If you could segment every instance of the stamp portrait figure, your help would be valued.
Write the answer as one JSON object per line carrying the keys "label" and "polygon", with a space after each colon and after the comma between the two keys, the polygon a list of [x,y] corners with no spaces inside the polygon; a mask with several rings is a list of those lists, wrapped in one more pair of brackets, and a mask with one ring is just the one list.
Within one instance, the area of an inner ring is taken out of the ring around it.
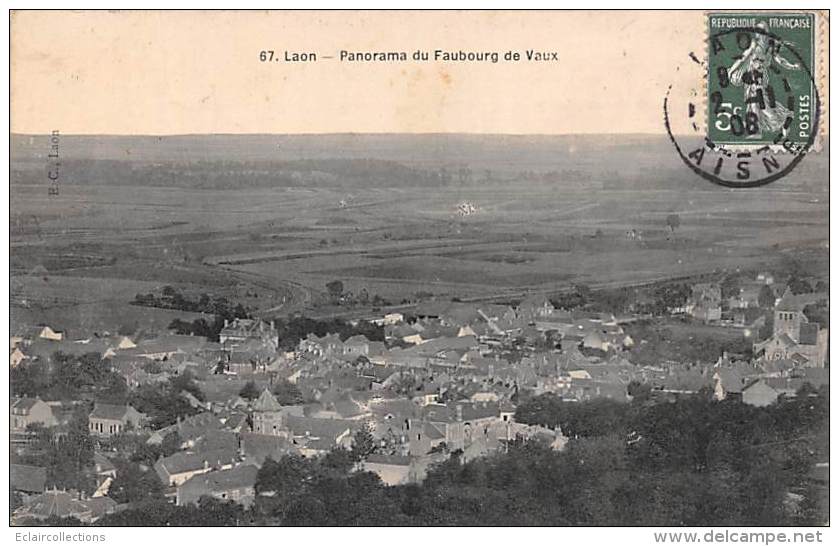
{"label": "stamp portrait figure", "polygon": [[[781,45],[762,32],[751,33],[751,43],[738,60],[734,62],[728,71],[729,82],[734,86],[743,88],[746,113],[754,115],[760,129],[753,134],[749,134],[746,138],[761,139],[763,131],[787,133],[786,120],[793,117],[793,112],[774,98],[775,94],[769,83],[769,73],[775,63],[786,70],[800,70],[800,65],[789,61],[780,54]],[[755,27],[760,31],[766,31],[766,23],[760,22]]]}

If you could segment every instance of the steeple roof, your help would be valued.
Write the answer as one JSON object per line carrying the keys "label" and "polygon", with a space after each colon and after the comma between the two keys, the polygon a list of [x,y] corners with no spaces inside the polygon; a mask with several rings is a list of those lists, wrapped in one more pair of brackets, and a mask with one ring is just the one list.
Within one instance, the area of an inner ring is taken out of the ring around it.
{"label": "steeple roof", "polygon": [[283,408],[277,400],[275,396],[266,387],[253,405],[254,411],[266,412],[279,411]]}
{"label": "steeple roof", "polygon": [[801,306],[796,297],[792,293],[789,287],[787,287],[782,297],[776,306],[776,311],[793,312],[797,312],[801,310]]}

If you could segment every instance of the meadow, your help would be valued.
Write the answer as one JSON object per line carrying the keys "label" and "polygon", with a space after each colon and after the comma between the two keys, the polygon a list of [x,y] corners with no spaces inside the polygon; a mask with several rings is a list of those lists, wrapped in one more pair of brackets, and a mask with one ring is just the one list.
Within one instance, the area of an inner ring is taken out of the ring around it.
{"label": "meadow", "polygon": [[[619,286],[692,275],[768,267],[788,256],[804,256],[816,272],[827,271],[828,215],[827,153],[811,155],[788,177],[763,188],[736,191],[715,186],[688,173],[663,138],[655,137],[487,137],[440,135],[383,135],[155,137],[61,137],[65,166],[59,196],[48,196],[42,157],[46,150],[44,137],[13,135],[11,178],[11,261],[12,328],[44,323],[71,330],[93,322],[74,318],[100,316],[101,327],[143,323],[150,327],[172,320],[173,312],[128,306],[136,293],[155,292],[170,284],[188,293],[209,292],[276,315],[312,311],[325,300],[325,283],[338,279],[353,293],[377,294],[395,303],[420,293],[441,298],[509,298],[532,292],[551,293],[580,283],[595,287]],[[678,227],[668,227],[667,217],[678,215]],[[461,203],[473,207],[465,215]]]}

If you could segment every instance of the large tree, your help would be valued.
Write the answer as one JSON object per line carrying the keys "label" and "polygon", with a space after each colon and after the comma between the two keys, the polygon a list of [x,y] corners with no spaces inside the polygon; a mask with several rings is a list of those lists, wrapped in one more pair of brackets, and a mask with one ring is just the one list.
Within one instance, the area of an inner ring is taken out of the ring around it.
{"label": "large tree", "polygon": [[375,442],[371,433],[367,427],[363,427],[355,433],[353,438],[351,452],[354,458],[359,461],[365,459],[375,451]]}
{"label": "large tree", "polygon": [[764,308],[768,308],[774,306],[775,302],[775,296],[771,288],[767,285],[763,285],[760,289],[758,295],[758,303],[760,307]]}
{"label": "large tree", "polygon": [[343,295],[344,291],[344,283],[340,280],[334,280],[325,284],[330,296],[333,300],[337,300]]}
{"label": "large tree", "polygon": [[303,396],[299,388],[288,380],[283,379],[276,382],[273,387],[272,391],[278,401],[282,405],[298,405],[303,403]]}
{"label": "large tree", "polygon": [[666,218],[665,222],[668,228],[673,232],[680,226],[681,221],[679,215],[674,213],[670,213]]}
{"label": "large tree", "polygon": [[259,389],[253,381],[248,381],[242,388],[239,392],[239,396],[247,400],[253,400],[259,397],[260,393]]}
{"label": "large tree", "polygon": [[155,472],[149,469],[145,470],[141,469],[140,465],[134,462],[120,462],[117,466],[117,476],[110,487],[108,495],[118,503],[137,502],[152,499],[163,499],[162,485],[159,478]]}

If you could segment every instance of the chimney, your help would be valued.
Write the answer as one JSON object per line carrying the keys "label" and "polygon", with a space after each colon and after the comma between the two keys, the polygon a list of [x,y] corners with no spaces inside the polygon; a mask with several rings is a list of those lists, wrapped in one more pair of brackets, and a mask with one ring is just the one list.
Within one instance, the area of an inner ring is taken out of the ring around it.
{"label": "chimney", "polygon": [[229,324],[229,323],[228,319],[224,319],[224,327],[227,328]]}
{"label": "chimney", "polygon": [[456,418],[458,422],[462,422],[463,420],[463,406],[459,403],[456,407]]}

